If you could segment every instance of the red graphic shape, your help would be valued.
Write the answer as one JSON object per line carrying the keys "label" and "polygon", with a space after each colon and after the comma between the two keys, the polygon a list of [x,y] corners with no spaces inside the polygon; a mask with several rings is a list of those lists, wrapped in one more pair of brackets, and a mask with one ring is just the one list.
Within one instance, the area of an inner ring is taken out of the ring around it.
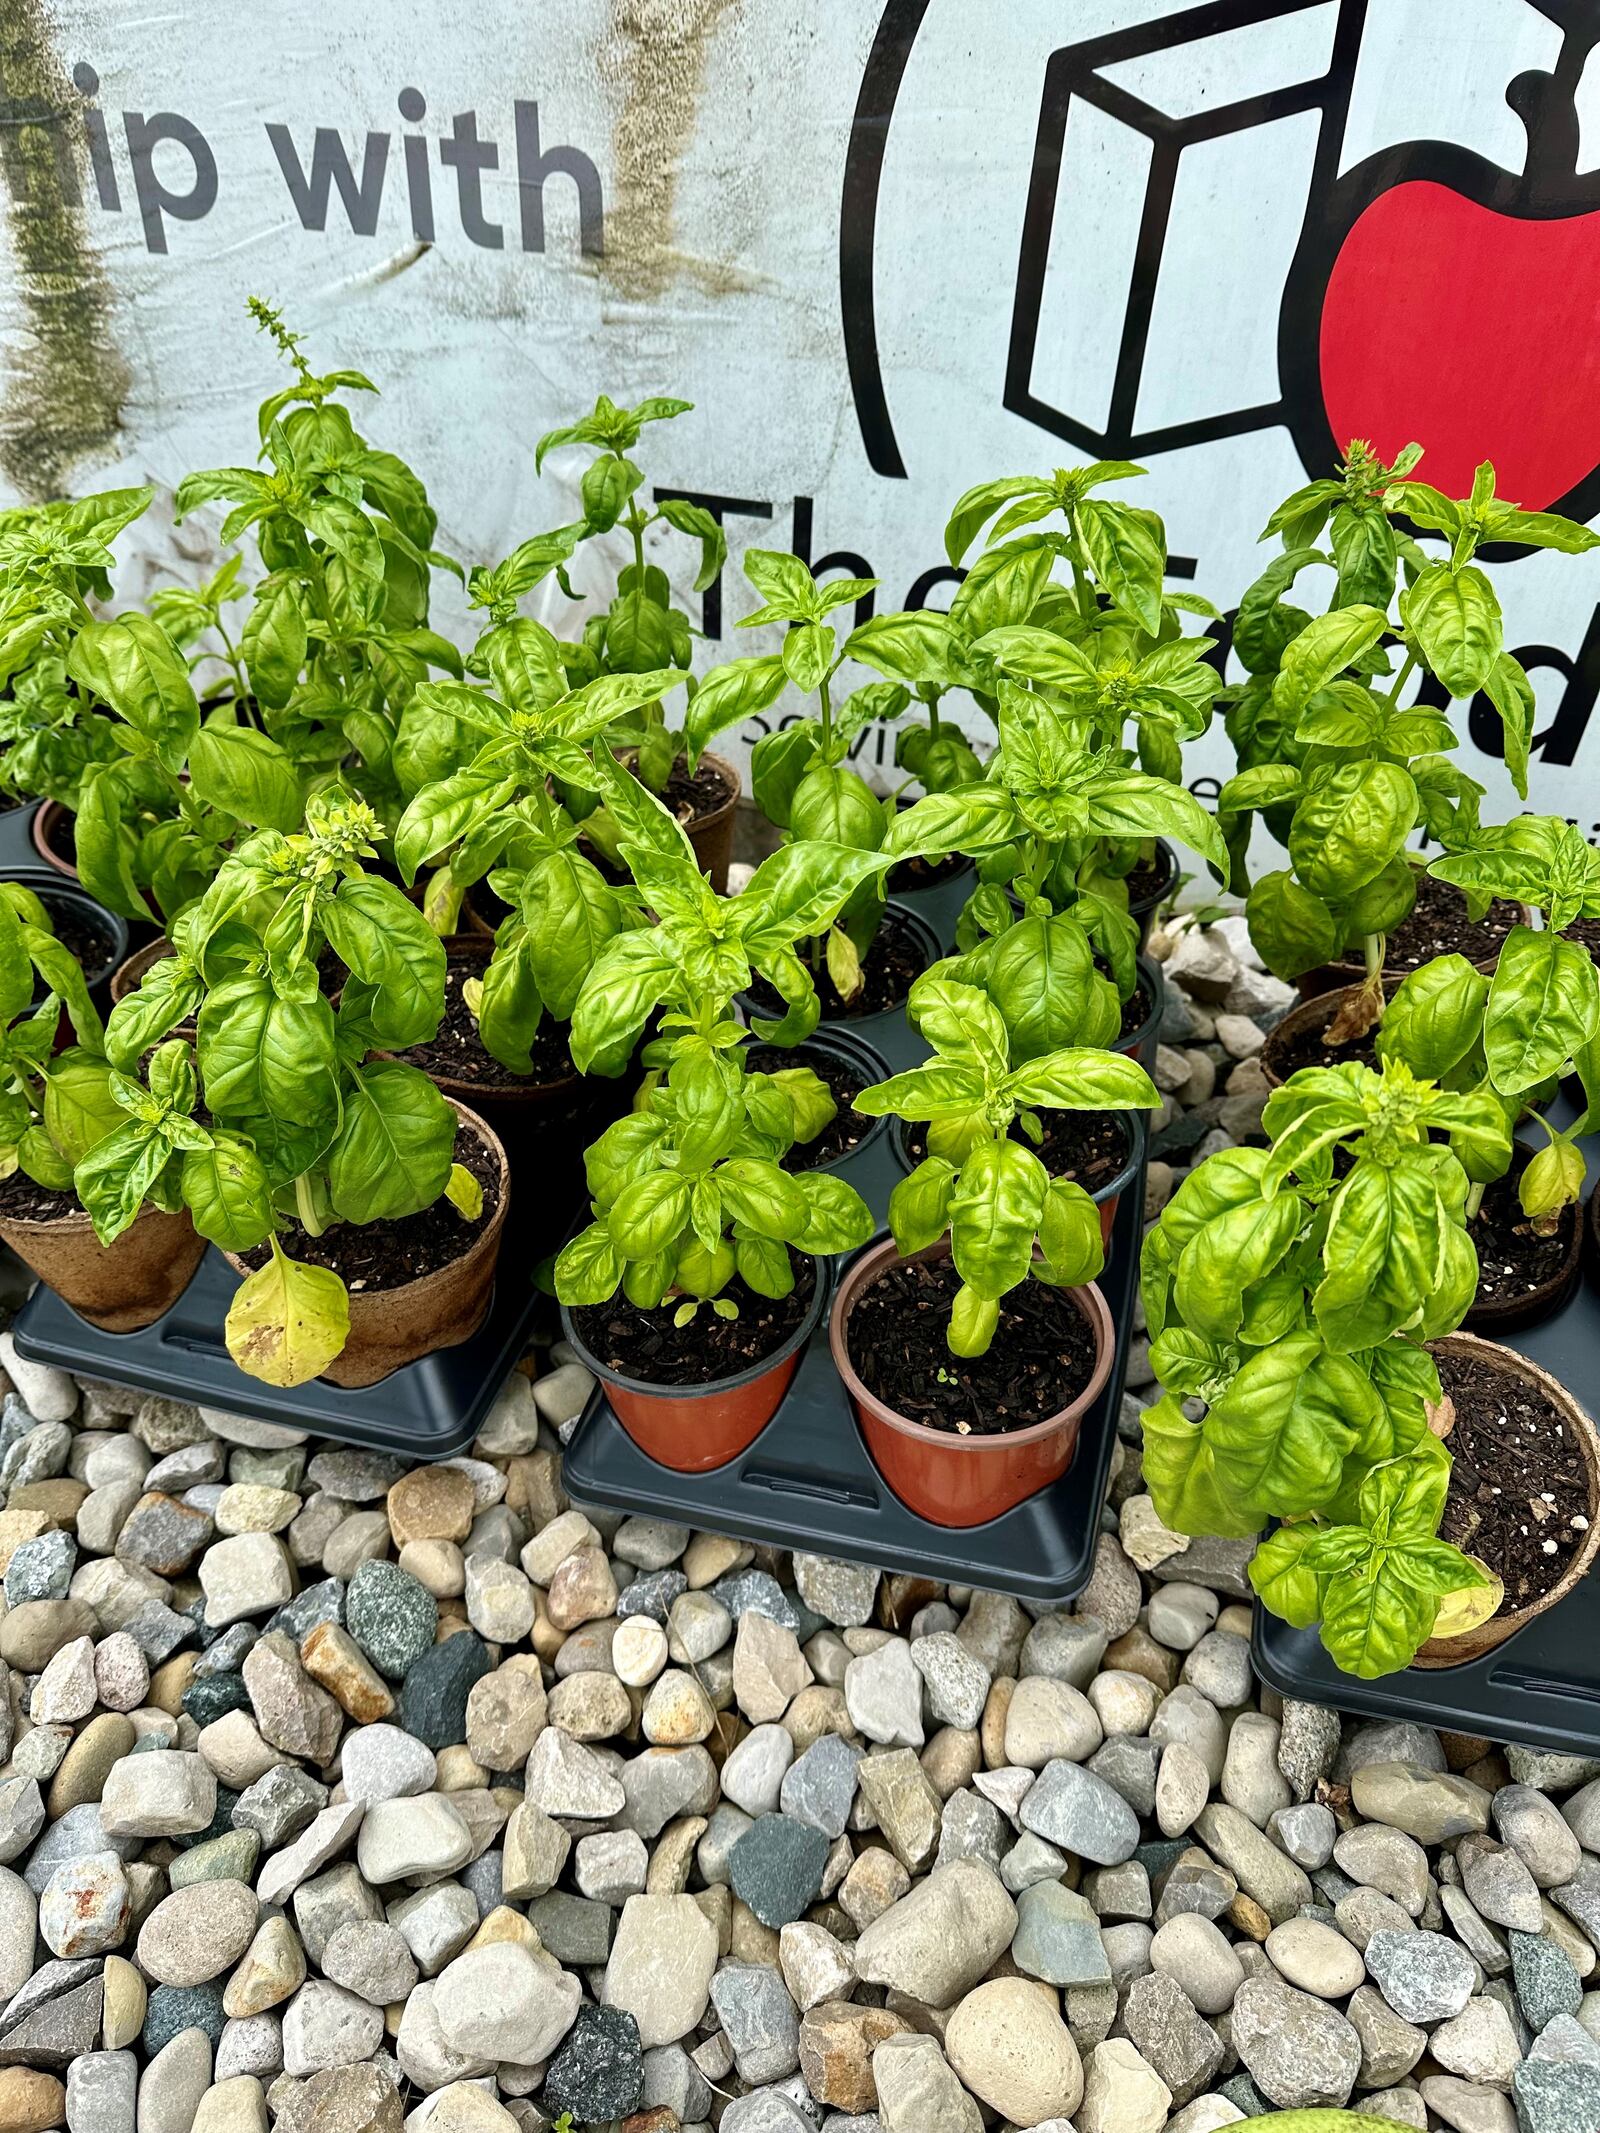
{"label": "red graphic shape", "polygon": [[1546,508],[1581,483],[1600,461],[1600,212],[1537,220],[1500,214],[1437,182],[1414,180],[1380,194],[1351,226],[1333,267],[1321,318],[1319,355],[1324,404],[1334,439],[1366,438],[1386,460],[1414,439],[1426,448],[1419,475],[1453,498],[1468,495],[1477,461],[1494,461],[1499,496],[1531,509]]}

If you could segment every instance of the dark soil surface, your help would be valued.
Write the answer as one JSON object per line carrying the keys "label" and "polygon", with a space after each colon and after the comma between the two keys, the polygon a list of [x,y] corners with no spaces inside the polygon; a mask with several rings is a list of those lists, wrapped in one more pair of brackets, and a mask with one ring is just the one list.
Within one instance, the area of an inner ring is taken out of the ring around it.
{"label": "dark soil surface", "polygon": [[1580,917],[1565,930],[1564,938],[1574,941],[1585,948],[1594,960],[1600,961],[1600,920]]}
{"label": "dark soil surface", "polygon": [[1158,848],[1149,860],[1140,859],[1125,878],[1130,910],[1136,914],[1154,907],[1169,893],[1178,871],[1176,856],[1170,848]]}
{"label": "dark soil surface", "polygon": [[45,841],[56,856],[74,868],[76,867],[75,828],[75,815],[63,808],[48,819],[45,828]]}
{"label": "dark soil surface", "polygon": [[1137,975],[1134,991],[1123,1004],[1118,1043],[1132,1036],[1147,1025],[1153,1011],[1153,996],[1148,982],[1142,972]]}
{"label": "dark soil surface", "polygon": [[[863,986],[848,1004],[841,999],[825,967],[812,970],[824,1021],[852,1020],[901,1006],[927,961],[922,941],[903,916],[892,908],[887,909],[882,925],[862,964]],[[784,1004],[771,986],[759,978],[751,987],[749,998],[757,1014],[776,1019],[785,1012]]]}
{"label": "dark soil surface", "polygon": [[1446,1355],[1439,1357],[1440,1379],[1456,1410],[1456,1421],[1447,1441],[1454,1462],[1441,1536],[1488,1563],[1504,1579],[1507,1608],[1522,1608],[1542,1598],[1559,1581],[1588,1531],[1589,1507],[1585,1464],[1567,1423],[1534,1382],[1503,1375],[1477,1359]]}
{"label": "dark soil surface", "polygon": [[607,1304],[577,1308],[572,1315],[577,1331],[591,1353],[620,1376],[663,1386],[707,1385],[742,1372],[771,1355],[796,1332],[810,1307],[816,1276],[815,1262],[802,1254],[792,1255],[796,1282],[789,1296],[776,1301],[756,1294],[736,1275],[722,1294],[737,1306],[738,1317],[723,1320],[704,1302],[688,1325],[677,1329],[672,1322],[681,1299],[673,1299],[651,1310],[637,1308],[620,1293]]}
{"label": "dark soil surface", "polygon": [[52,895],[47,887],[36,890],[46,908],[54,935],[76,960],[92,984],[111,970],[115,954],[115,945],[109,931],[99,925],[76,904]]}
{"label": "dark soil surface", "polygon": [[1521,1209],[1517,1192],[1526,1157],[1520,1152],[1509,1174],[1487,1185],[1478,1214],[1469,1227],[1480,1260],[1476,1305],[1519,1303],[1561,1275],[1571,1255],[1581,1212],[1575,1204],[1562,1209],[1555,1233],[1541,1237]]}
{"label": "dark soil surface", "polygon": [[19,1168],[0,1182],[0,1218],[36,1221],[56,1220],[79,1211],[81,1204],[74,1192],[53,1190],[37,1184]]}
{"label": "dark soil surface", "polygon": [[[1511,929],[1523,920],[1520,906],[1506,899],[1494,899],[1483,919],[1475,923],[1469,916],[1465,895],[1453,885],[1419,873],[1416,902],[1403,923],[1386,937],[1384,969],[1388,974],[1409,972],[1440,955],[1459,952],[1476,965],[1494,960]],[[1360,958],[1341,960],[1339,967],[1361,972]]]}
{"label": "dark soil surface", "polygon": [[1322,1017],[1309,1017],[1305,1024],[1290,1032],[1282,1023],[1269,1033],[1261,1057],[1283,1081],[1302,1068],[1333,1066],[1352,1062],[1374,1069],[1378,1064],[1376,1049],[1377,1027],[1350,1043],[1330,1047],[1325,1040],[1325,1031],[1341,1004],[1334,995],[1327,995]]}
{"label": "dark soil surface", "polygon": [[933,858],[914,856],[900,862],[890,870],[887,881],[889,895],[899,895],[926,890],[953,879],[971,868],[972,862],[966,855],[955,853]]}
{"label": "dark soil surface", "polygon": [[463,994],[465,982],[481,977],[489,957],[453,950],[447,953],[444,1014],[435,1037],[398,1055],[430,1076],[489,1092],[524,1089],[532,1085],[550,1085],[574,1078],[578,1074],[568,1046],[568,1026],[545,1014],[532,1045],[533,1070],[530,1075],[518,1074],[495,1059],[483,1045],[476,1020]]}
{"label": "dark soil surface", "polygon": [[691,773],[684,757],[679,756],[673,764],[666,787],[657,796],[688,829],[718,812],[730,799],[730,788],[724,776],[715,766],[704,761]]}
{"label": "dark soil surface", "polygon": [[878,1121],[853,1112],[853,1098],[867,1083],[853,1064],[821,1047],[803,1043],[790,1049],[771,1045],[752,1045],[744,1055],[751,1071],[771,1074],[795,1066],[811,1068],[828,1086],[838,1107],[832,1121],[809,1142],[797,1143],[781,1160],[781,1166],[788,1172],[809,1171],[853,1153]]}
{"label": "dark soil surface", "polygon": [[[1036,1113],[1044,1130],[1044,1139],[1036,1147],[1015,1123],[1009,1136],[1030,1148],[1040,1157],[1051,1176],[1078,1183],[1092,1195],[1110,1184],[1131,1158],[1133,1130],[1123,1114],[1112,1112],[1040,1111]],[[927,1127],[921,1123],[905,1128],[904,1142],[913,1162],[920,1162],[928,1151]]]}
{"label": "dark soil surface", "polygon": [[[484,1195],[482,1214],[469,1223],[444,1196],[419,1213],[397,1220],[366,1224],[336,1223],[315,1239],[293,1222],[280,1225],[279,1241],[288,1258],[336,1270],[352,1293],[371,1293],[398,1288],[445,1268],[464,1254],[494,1215],[504,1185],[497,1163],[474,1131],[464,1125],[457,1132],[455,1159],[479,1179]],[[265,1245],[239,1257],[253,1270],[266,1263],[271,1251]]]}
{"label": "dark soil surface", "polygon": [[868,1390],[906,1419],[956,1435],[1002,1435],[1048,1419],[1070,1405],[1089,1383],[1096,1362],[1092,1328],[1068,1294],[1029,1277],[1001,1303],[998,1327],[988,1352],[978,1358],[962,1358],[951,1353],[946,1339],[951,1306],[961,1281],[952,1261],[948,1258],[891,1266],[858,1297],[847,1324],[850,1361]]}

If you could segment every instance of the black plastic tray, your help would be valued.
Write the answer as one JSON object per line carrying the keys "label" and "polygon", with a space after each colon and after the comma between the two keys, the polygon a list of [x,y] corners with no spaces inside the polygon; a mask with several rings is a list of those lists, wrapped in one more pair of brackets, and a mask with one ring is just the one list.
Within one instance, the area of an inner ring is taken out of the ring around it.
{"label": "black plastic tray", "polygon": [[18,1351],[25,1359],[53,1364],[80,1374],[398,1454],[419,1461],[449,1457],[470,1445],[505,1381],[527,1347],[531,1322],[540,1301],[521,1253],[507,1246],[488,1315],[477,1333],[455,1347],[440,1350],[366,1388],[342,1389],[319,1379],[293,1390],[270,1387],[238,1370],[223,1347],[222,1326],[239,1279],[216,1251],[208,1249],[192,1282],[171,1309],[149,1327],[126,1335],[107,1333],[90,1325],[40,1282],[12,1324]]}
{"label": "black plastic tray", "polygon": [[[812,1339],[783,1407],[748,1451],[722,1469],[700,1475],[678,1474],[656,1463],[633,1444],[598,1391],[580,1419],[565,1452],[565,1482],[574,1499],[604,1507],[676,1519],[778,1548],[800,1550],[1002,1591],[1047,1606],[1063,1606],[1081,1591],[1092,1572],[1122,1393],[1142,1222],[1143,1168],[1120,1197],[1102,1286],[1117,1332],[1116,1356],[1108,1385],[1084,1418],[1073,1463],[1058,1482],[1008,1513],[977,1527],[954,1529],[932,1525],[906,1508],[884,1483],[870,1459],[829,1353],[825,1323]],[[876,1181],[856,1169],[860,1154],[837,1167],[873,1203]],[[883,1156],[897,1178],[904,1171],[889,1147]]]}
{"label": "black plastic tray", "polygon": [[[1483,1659],[1444,1669],[1407,1669],[1373,1681],[1358,1680],[1336,1667],[1313,1631],[1295,1631],[1257,1604],[1253,1637],[1254,1662],[1261,1677],[1282,1694],[1381,1718],[1411,1718],[1436,1728],[1558,1751],[1589,1755],[1600,1753],[1600,1576],[1591,1575],[1565,1600]],[[1591,1267],[1566,1307],[1543,1324],[1506,1337],[1504,1344],[1539,1362],[1594,1411],[1596,1368],[1600,1361],[1600,1304]],[[1600,1138],[1583,1141],[1590,1187],[1600,1167]],[[1571,1115],[1570,1105],[1551,1106],[1553,1115]]]}

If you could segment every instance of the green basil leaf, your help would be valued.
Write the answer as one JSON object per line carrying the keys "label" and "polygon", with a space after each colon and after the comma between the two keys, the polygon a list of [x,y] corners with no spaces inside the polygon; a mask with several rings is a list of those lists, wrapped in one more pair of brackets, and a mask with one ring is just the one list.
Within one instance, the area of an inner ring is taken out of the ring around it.
{"label": "green basil leaf", "polygon": [[305,665],[308,641],[306,624],[296,585],[288,580],[260,588],[242,631],[239,648],[257,701],[267,709],[280,709],[289,704]]}
{"label": "green basil leaf", "polygon": [[697,686],[687,708],[684,726],[684,745],[691,764],[697,762],[701,753],[716,735],[768,709],[784,691],[789,678],[781,657],[768,656],[735,659],[713,669]]}
{"label": "green basil leaf", "polygon": [[417,1069],[396,1061],[365,1066],[354,1088],[345,1097],[342,1120],[328,1152],[328,1183],[335,1211],[344,1219],[358,1223],[401,1219],[420,1212],[439,1198],[449,1177],[456,1135],[456,1113],[430,1080]]}
{"label": "green basil leaf", "polygon": [[1454,698],[1467,698],[1484,687],[1502,650],[1502,619],[1499,604],[1488,578],[1475,565],[1456,568],[1442,562],[1425,568],[1401,597],[1401,616],[1432,672]]}
{"label": "green basil leaf", "polygon": [[1050,1180],[1039,1158],[1013,1140],[989,1141],[974,1149],[963,1165],[951,1195],[950,1222],[953,1261],[965,1284],[986,1301],[997,1302],[1027,1277]]}
{"label": "green basil leaf", "polygon": [[291,760],[276,740],[255,728],[217,723],[202,724],[189,751],[189,770],[192,789],[203,800],[252,828],[270,828],[288,832],[299,829],[304,815],[304,795]]}
{"label": "green basil leaf", "polygon": [[1274,692],[1275,702],[1285,711],[1300,712],[1310,697],[1379,642],[1389,626],[1385,612],[1377,607],[1361,604],[1341,607],[1311,621],[1284,648]]}
{"label": "green basil leaf", "polygon": [[315,1129],[336,1116],[338,1107],[336,1032],[332,1008],[320,995],[301,1000],[280,999],[265,976],[241,976],[212,987],[197,1017],[199,1061],[208,1107],[217,1118],[270,1118]]}
{"label": "green basil leaf", "polygon": [[690,1190],[687,1182],[675,1173],[657,1171],[631,1182],[619,1195],[605,1216],[607,1232],[616,1248],[627,1258],[650,1258],[676,1243],[689,1222]]}
{"label": "green basil leaf", "polygon": [[1046,1194],[1038,1230],[1040,1263],[1036,1270],[1040,1278],[1057,1287],[1074,1287],[1097,1279],[1104,1268],[1105,1260],[1100,1211],[1090,1194],[1074,1181],[1052,1177]]}
{"label": "green basil leaf", "polygon": [[1299,1630],[1313,1627],[1320,1621],[1323,1604],[1323,1580],[1305,1562],[1305,1549],[1315,1539],[1318,1528],[1306,1524],[1281,1526],[1259,1544],[1247,1569],[1252,1586],[1268,1610]]}
{"label": "green basil leaf", "polygon": [[1562,1070],[1600,1031],[1600,979],[1586,950],[1554,933],[1516,926],[1506,938],[1490,987],[1484,1022],[1484,1045],[1491,1081],[1500,1092],[1515,1096]]}
{"label": "green basil leaf", "polygon": [[1159,1109],[1161,1099],[1147,1072],[1136,1060],[1121,1054],[1088,1047],[1069,1047],[1029,1062],[1008,1076],[1003,1089],[1014,1102],[1051,1108],[1082,1110],[1129,1109]]}
{"label": "green basil leaf", "polygon": [[907,1070],[860,1091],[853,1100],[855,1109],[867,1116],[894,1116],[921,1121],[959,1116],[982,1107],[985,1094],[984,1076],[970,1067],[939,1061]]}
{"label": "green basil leaf", "polygon": [[928,1247],[944,1234],[948,1220],[949,1204],[957,1173],[954,1164],[930,1154],[896,1184],[891,1193],[888,1210],[889,1225],[901,1254],[909,1256]]}
{"label": "green basil leaf", "polygon": [[1389,1166],[1361,1159],[1334,1196],[1324,1248],[1324,1275],[1313,1296],[1314,1315],[1330,1347],[1346,1352],[1372,1346],[1413,1324],[1442,1277],[1446,1218],[1432,1170],[1416,1153],[1406,1154]]}
{"label": "green basil leaf", "polygon": [[1264,1197],[1257,1195],[1217,1213],[1181,1247],[1176,1266],[1174,1294],[1180,1315],[1191,1328],[1221,1341],[1236,1336],[1244,1316],[1246,1291],[1270,1274],[1298,1238],[1304,1215],[1303,1203],[1292,1191]]}
{"label": "green basil leaf", "polygon": [[1345,1357],[1328,1353],[1316,1332],[1291,1336],[1249,1356],[1207,1415],[1203,1427],[1218,1482],[1259,1518],[1303,1513],[1326,1505],[1338,1489],[1345,1457],[1380,1404],[1365,1374]]}
{"label": "green basil leaf", "polygon": [[799,1249],[822,1256],[855,1250],[870,1239],[876,1227],[871,1213],[858,1191],[843,1178],[816,1171],[798,1174],[794,1181],[799,1186],[804,1204],[803,1218],[787,1241]]}
{"label": "green basil leaf", "polygon": [[1246,903],[1246,916],[1251,940],[1270,971],[1289,981],[1338,957],[1342,944],[1342,932],[1325,900],[1304,886],[1286,869],[1262,875],[1251,887]]}
{"label": "green basil leaf", "polygon": [[1217,1479],[1201,1426],[1188,1422],[1176,1398],[1169,1393],[1142,1412],[1143,1474],[1160,1519],[1170,1530],[1195,1536],[1253,1539],[1261,1525]]}
{"label": "green basil leaf", "polygon": [[394,885],[375,876],[354,875],[343,880],[335,897],[321,904],[318,914],[332,947],[354,975],[375,991],[368,1008],[373,1034],[382,1048],[403,1049],[433,1037],[442,1015],[447,958],[443,944],[420,911]]}
{"label": "green basil leaf", "polygon": [[273,1229],[272,1192],[266,1169],[250,1142],[240,1136],[219,1132],[213,1135],[209,1148],[190,1150],[184,1155],[181,1174],[183,1198],[198,1233],[224,1250],[243,1253],[262,1243]]}
{"label": "green basil leaf", "polygon": [[1402,850],[1419,814],[1416,785],[1402,766],[1379,761],[1341,766],[1322,776],[1297,807],[1289,838],[1290,855],[1301,883],[1311,892],[1337,903],[1374,878]]}
{"label": "green basil leaf", "polygon": [[1076,521],[1078,531],[1098,582],[1118,608],[1134,618],[1152,636],[1160,629],[1162,593],[1166,562],[1165,544],[1156,515],[1134,507],[1091,497],[1079,504]]}

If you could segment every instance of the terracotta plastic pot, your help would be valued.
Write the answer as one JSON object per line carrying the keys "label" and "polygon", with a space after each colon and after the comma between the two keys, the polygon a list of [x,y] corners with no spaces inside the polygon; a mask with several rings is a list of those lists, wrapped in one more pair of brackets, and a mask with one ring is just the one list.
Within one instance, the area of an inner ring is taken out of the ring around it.
{"label": "terracotta plastic pot", "polygon": [[1588,1530],[1559,1582],[1539,1600],[1525,1607],[1505,1609],[1460,1637],[1427,1641],[1412,1663],[1426,1669],[1441,1669],[1476,1660],[1500,1646],[1571,1593],[1591,1569],[1600,1546],[1600,1436],[1591,1417],[1567,1388],[1533,1361],[1518,1352],[1469,1333],[1457,1332],[1428,1343],[1435,1357],[1467,1356],[1508,1377],[1530,1381],[1558,1408],[1582,1455],[1588,1483]]}
{"label": "terracotta plastic pot", "polygon": [[[1143,1113],[1130,1111],[1101,1114],[1125,1123],[1130,1151],[1127,1159],[1114,1177],[1091,1195],[1099,1212],[1103,1246],[1108,1249],[1117,1209],[1122,1192],[1137,1178],[1144,1160],[1148,1123]],[[909,1173],[921,1159],[911,1145],[913,1125],[906,1121],[896,1121],[895,1152],[902,1166]]]}
{"label": "terracotta plastic pot", "polygon": [[[1592,1217],[1593,1197],[1588,1206],[1572,1209],[1568,1248],[1557,1272],[1523,1295],[1496,1302],[1474,1303],[1463,1321],[1463,1330],[1494,1338],[1542,1323],[1566,1304],[1581,1278],[1586,1224]],[[1514,1144],[1523,1164],[1537,1152],[1531,1143],[1519,1140]],[[1521,1165],[1514,1164],[1513,1177],[1520,1176]]]}
{"label": "terracotta plastic pot", "polygon": [[68,861],[51,843],[52,834],[69,819],[69,811],[54,800],[44,802],[35,813],[30,828],[34,847],[45,862],[56,871],[72,879],[77,880],[78,870],[75,861]]}
{"label": "terracotta plastic pot", "polygon": [[[862,1253],[849,1268],[836,1291],[829,1327],[830,1349],[874,1465],[898,1499],[917,1515],[941,1527],[974,1527],[1006,1512],[1060,1478],[1072,1459],[1083,1417],[1105,1386],[1115,1361],[1115,1334],[1110,1311],[1098,1287],[1091,1283],[1064,1292],[1084,1314],[1095,1335],[1096,1359],[1089,1383],[1068,1407],[1036,1424],[1001,1434],[968,1436],[932,1429],[899,1414],[866,1388],[851,1361],[848,1344],[849,1321],[857,1300],[880,1274],[903,1257],[890,1237]],[[914,1264],[948,1256],[948,1238],[911,1257]]]}
{"label": "terracotta plastic pot", "polygon": [[131,1332],[150,1325],[176,1302],[197,1270],[206,1242],[195,1232],[187,1209],[173,1215],[147,1205],[114,1243],[103,1247],[96,1238],[90,1216],[82,1208],[49,1220],[0,1216],[0,1236],[47,1286],[89,1323],[109,1333]]}
{"label": "terracotta plastic pot", "polygon": [[631,1440],[655,1462],[678,1473],[705,1473],[729,1464],[753,1444],[780,1408],[826,1305],[829,1285],[826,1262],[815,1260],[812,1298],[800,1324],[781,1346],[740,1373],[702,1384],[667,1386],[619,1374],[585,1344],[566,1305],[561,1312],[564,1335],[581,1360],[602,1383],[613,1411]]}
{"label": "terracotta plastic pot", "polygon": [[[511,1177],[504,1150],[495,1132],[468,1107],[456,1102],[452,1107],[490,1152],[500,1171],[501,1195],[492,1216],[471,1228],[470,1240],[459,1257],[426,1276],[386,1290],[362,1291],[350,1294],[350,1330],[345,1348],[323,1374],[325,1381],[344,1388],[368,1386],[424,1356],[465,1341],[480,1327],[492,1299],[497,1260],[511,1195]],[[241,1257],[223,1254],[242,1277],[252,1270]]]}

